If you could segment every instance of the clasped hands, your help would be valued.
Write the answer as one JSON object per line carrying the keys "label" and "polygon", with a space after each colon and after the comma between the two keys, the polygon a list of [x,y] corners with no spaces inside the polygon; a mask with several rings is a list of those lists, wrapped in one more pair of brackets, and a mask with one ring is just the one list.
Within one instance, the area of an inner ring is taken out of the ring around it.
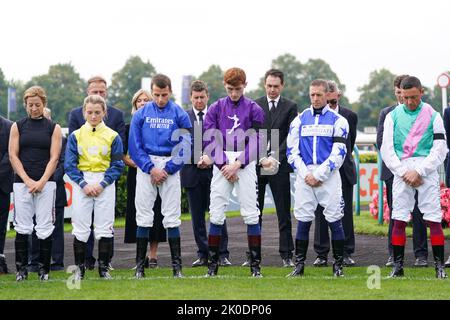
{"label": "clasped hands", "polygon": [[402,177],[403,181],[408,185],[414,188],[416,188],[423,184],[423,180],[422,178],[416,170],[407,170],[405,174]]}
{"label": "clasped hands", "polygon": [[260,162],[259,162],[262,168],[267,172],[274,172],[277,170],[280,163],[279,161],[278,161],[274,158],[270,156],[271,157],[266,157],[260,160]]}
{"label": "clasped hands", "polygon": [[[236,182],[239,178],[237,174],[241,166],[241,162],[238,160],[233,163],[224,165],[221,169],[221,172],[226,179],[231,183]],[[201,169],[205,169],[209,167],[214,163],[208,155],[203,155],[202,157],[201,155],[199,162],[197,163],[197,167]]]}
{"label": "clasped hands", "polygon": [[88,184],[83,187],[83,191],[87,196],[92,197],[96,197],[100,195],[103,191],[104,189],[101,184],[97,183],[95,184]]}
{"label": "clasped hands", "polygon": [[166,181],[168,176],[168,173],[163,169],[161,169],[154,167],[150,172],[151,183],[155,185],[159,185]]}
{"label": "clasped hands", "polygon": [[314,188],[322,185],[322,181],[319,180],[314,177],[312,173],[308,173],[305,178],[304,180],[307,185]]}
{"label": "clasped hands", "polygon": [[26,182],[26,186],[28,187],[28,192],[34,194],[42,192],[43,188],[44,189],[46,182],[47,181],[40,180],[36,181],[32,179],[30,179]]}

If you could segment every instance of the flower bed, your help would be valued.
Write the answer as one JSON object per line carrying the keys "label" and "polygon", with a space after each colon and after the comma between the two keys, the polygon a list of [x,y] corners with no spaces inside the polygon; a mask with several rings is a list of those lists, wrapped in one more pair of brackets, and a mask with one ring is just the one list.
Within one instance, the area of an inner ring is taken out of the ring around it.
{"label": "flower bed", "polygon": [[[445,186],[442,182],[440,186],[441,197],[440,195],[441,203],[442,219],[448,227],[450,225],[450,188],[445,187]],[[374,219],[378,219],[378,191],[373,191],[372,201],[369,205],[369,211]],[[390,211],[387,203],[386,188],[385,186],[383,189],[383,219],[385,223],[389,222]]]}

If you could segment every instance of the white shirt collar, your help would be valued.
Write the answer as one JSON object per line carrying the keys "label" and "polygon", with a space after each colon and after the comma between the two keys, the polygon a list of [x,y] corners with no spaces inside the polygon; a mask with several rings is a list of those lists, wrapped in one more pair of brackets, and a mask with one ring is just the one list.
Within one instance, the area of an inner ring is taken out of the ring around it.
{"label": "white shirt collar", "polygon": [[[197,121],[199,121],[199,117],[198,114],[200,111],[193,107],[192,108],[196,117]],[[203,119],[204,121],[208,108],[208,106],[206,106],[206,107],[203,111],[202,109],[203,115]]]}
{"label": "white shirt collar", "polygon": [[277,107],[280,99],[281,97],[281,95],[279,95],[276,99],[272,99],[267,96],[267,98],[269,109],[271,108],[271,103],[270,103],[272,100],[275,101],[275,107]]}

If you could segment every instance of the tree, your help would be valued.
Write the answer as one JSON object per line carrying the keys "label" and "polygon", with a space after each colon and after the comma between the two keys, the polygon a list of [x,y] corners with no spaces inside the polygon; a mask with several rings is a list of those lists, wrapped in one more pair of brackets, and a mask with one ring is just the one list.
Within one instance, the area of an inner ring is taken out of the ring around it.
{"label": "tree", "polygon": [[[428,88],[425,89],[425,95],[423,98],[423,100],[430,104],[437,111],[442,113],[442,89],[436,84],[432,89]],[[447,100],[448,102],[450,92],[449,87],[447,87]],[[450,75],[450,70],[446,73]],[[447,101],[447,103],[447,108],[449,105]]]}
{"label": "tree", "polygon": [[[30,81],[26,83],[24,87],[17,91],[17,100],[22,99],[24,90],[34,85],[38,85],[44,88],[47,94],[48,106],[52,111],[52,119],[63,127],[67,126],[68,115],[71,109],[81,105],[85,96],[85,90],[86,84],[70,63],[60,64],[50,66],[47,74],[33,77]],[[17,120],[26,115],[24,108],[18,108],[18,112],[14,115]]]}
{"label": "tree", "polygon": [[214,102],[221,98],[226,96],[226,92],[223,83],[223,79],[224,73],[222,69],[221,69],[219,65],[211,65],[208,70],[202,73],[197,79],[203,81],[207,84],[209,93],[209,104]]}
{"label": "tree", "polygon": [[[340,81],[337,75],[325,61],[321,59],[310,59],[304,64],[297,60],[294,55],[288,53],[280,56],[272,61],[271,67],[283,71],[284,75],[284,89],[282,95],[287,98],[297,102],[300,111],[309,106],[310,106],[309,87],[311,81],[318,78],[335,81],[338,85],[341,91],[345,92],[345,87]],[[264,75],[260,81],[257,89],[248,93],[249,97],[255,99],[265,95],[264,84]],[[340,102],[344,105],[349,105],[348,99],[343,95]]]}
{"label": "tree", "polygon": [[[109,99],[108,103],[125,111],[125,120],[127,121],[131,119],[131,101],[135,92],[141,89],[141,79],[145,77],[153,77],[156,73],[154,66],[149,61],[145,62],[138,56],[131,56],[120,70],[113,74],[111,84],[108,89],[109,95],[108,99]],[[146,90],[150,90],[150,88],[145,88]]]}
{"label": "tree", "polygon": [[4,116],[6,119],[7,111],[7,90],[8,86],[3,73],[2,69],[0,67],[0,116]]}
{"label": "tree", "polygon": [[357,89],[361,93],[359,100],[360,106],[358,112],[359,116],[358,127],[362,128],[366,126],[376,126],[378,122],[379,114],[382,108],[395,104],[396,100],[393,91],[393,83],[396,76],[386,69],[378,70],[376,70],[370,73],[369,79],[369,83]]}

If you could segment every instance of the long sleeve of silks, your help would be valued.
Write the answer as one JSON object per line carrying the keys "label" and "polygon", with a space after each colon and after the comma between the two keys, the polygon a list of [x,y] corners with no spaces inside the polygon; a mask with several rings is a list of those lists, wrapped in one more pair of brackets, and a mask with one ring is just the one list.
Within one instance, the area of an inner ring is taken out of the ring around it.
{"label": "long sleeve of silks", "polygon": [[110,167],[106,170],[105,175],[103,179],[100,184],[105,188],[107,186],[111,184],[115,181],[119,179],[119,178],[122,173],[124,166],[124,162],[122,161],[123,155],[123,145],[119,135],[115,137],[111,146],[111,156]]}
{"label": "long sleeve of silks", "polygon": [[333,144],[332,149],[329,156],[319,167],[315,168],[313,172],[313,176],[318,180],[322,181],[326,181],[332,174],[335,170],[339,170],[343,163],[347,152],[346,141],[348,137],[349,131],[349,126],[347,120],[343,117],[339,117],[334,124],[333,137]]}
{"label": "long sleeve of silks", "polygon": [[78,146],[77,139],[73,133],[69,135],[66,147],[66,151],[64,163],[64,168],[65,172],[69,177],[73,181],[79,185],[82,188],[87,185],[86,181],[84,179],[83,173],[78,169],[79,157],[78,150]]}
{"label": "long sleeve of silks", "polygon": [[294,170],[297,170],[299,175],[304,179],[308,172],[308,170],[303,160],[301,155],[299,146],[300,142],[300,127],[301,123],[300,116],[297,116],[290,125],[289,133],[287,137],[287,149],[286,154],[288,162]]}
{"label": "long sleeve of silks", "polygon": [[154,165],[150,159],[150,155],[145,152],[143,139],[142,134],[142,127],[144,124],[144,120],[139,112],[134,114],[131,122],[130,129],[128,145],[129,150],[129,154],[131,158],[140,169],[145,173],[149,173],[154,166]]}
{"label": "long sleeve of silks", "polygon": [[172,159],[166,163],[165,167],[165,171],[169,174],[173,174],[179,171],[183,167],[184,163],[185,151],[189,153],[191,148],[191,137],[190,133],[188,129],[192,127],[188,114],[184,112],[180,117],[177,124],[179,128],[176,132],[176,136],[172,135],[172,138],[178,138],[178,144],[174,148],[172,152]]}
{"label": "long sleeve of silks", "polygon": [[426,176],[437,170],[439,166],[443,163],[448,153],[448,149],[446,144],[445,131],[443,121],[439,113],[437,113],[433,123],[433,130],[434,136],[433,145],[428,156],[422,161],[416,169],[420,176]]}
{"label": "long sleeve of silks", "polygon": [[384,123],[384,129],[382,141],[382,145],[380,150],[382,158],[384,162],[391,172],[395,175],[402,177],[406,173],[407,169],[401,162],[396,153],[395,154],[393,133],[394,129],[394,124],[390,113],[386,115]]}

